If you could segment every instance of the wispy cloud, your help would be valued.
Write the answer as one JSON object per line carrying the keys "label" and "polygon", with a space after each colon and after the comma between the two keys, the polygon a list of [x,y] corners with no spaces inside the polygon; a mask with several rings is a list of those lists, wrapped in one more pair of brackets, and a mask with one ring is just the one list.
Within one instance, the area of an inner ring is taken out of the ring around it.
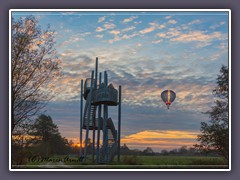
{"label": "wispy cloud", "polygon": [[210,25],[210,29],[216,30],[215,29],[220,27],[226,23],[223,21],[220,22],[211,26]]}
{"label": "wispy cloud", "polygon": [[104,37],[104,35],[103,34],[99,34],[94,37],[99,38],[100,38],[100,39]]}
{"label": "wispy cloud", "polygon": [[169,19],[173,16],[165,16],[165,19]]}
{"label": "wispy cloud", "polygon": [[132,26],[122,29],[122,32],[125,32],[133,30],[137,27],[134,26]]}
{"label": "wispy cloud", "polygon": [[106,29],[112,29],[116,27],[116,25],[112,23],[105,23],[104,26]]}
{"label": "wispy cloud", "polygon": [[171,24],[176,24],[178,22],[175,20],[169,20],[168,23]]}
{"label": "wispy cloud", "polygon": [[198,19],[194,20],[188,23],[188,25],[200,24],[198,23],[202,22]]}
{"label": "wispy cloud", "polygon": [[138,18],[137,16],[132,16],[128,18],[127,18],[122,21],[122,23],[127,23],[132,21]]}
{"label": "wispy cloud", "polygon": [[149,23],[150,27],[148,27],[139,31],[142,35],[143,34],[149,33],[157,29],[158,28],[158,24],[156,22],[153,22]]}
{"label": "wispy cloud", "polygon": [[103,22],[106,18],[106,16],[103,16],[98,19],[98,23]]}
{"label": "wispy cloud", "polygon": [[120,32],[119,30],[111,30],[113,31],[109,31],[109,33],[115,35],[115,36],[121,33]]}
{"label": "wispy cloud", "polygon": [[152,41],[153,44],[158,44],[164,40],[161,39],[159,40]]}
{"label": "wispy cloud", "polygon": [[104,29],[101,27],[97,27],[96,32],[101,32],[105,30],[106,29]]}
{"label": "wispy cloud", "polygon": [[214,39],[220,39],[222,36],[223,35],[219,32],[214,32],[210,34],[207,34],[201,31],[193,31],[191,32],[182,34],[175,38],[171,39],[171,41],[189,42],[194,41],[208,41]]}
{"label": "wispy cloud", "polygon": [[159,26],[159,24],[155,22],[151,22],[150,24],[149,22],[150,27],[148,27],[139,31],[142,35],[143,34],[149,33],[158,29],[162,29],[166,27],[168,25],[166,23],[160,24]]}
{"label": "wispy cloud", "polygon": [[120,36],[119,37],[120,31],[115,31],[111,32],[111,30],[109,33],[115,34],[114,38],[107,41],[111,44],[114,42],[120,41],[126,39],[124,40],[129,39],[130,39],[138,35],[138,33],[136,32],[134,32],[130,34],[123,34]]}
{"label": "wispy cloud", "polygon": [[150,27],[146,28],[140,31],[138,31],[142,34],[150,33],[151,32],[155,30],[157,28],[153,26]]}

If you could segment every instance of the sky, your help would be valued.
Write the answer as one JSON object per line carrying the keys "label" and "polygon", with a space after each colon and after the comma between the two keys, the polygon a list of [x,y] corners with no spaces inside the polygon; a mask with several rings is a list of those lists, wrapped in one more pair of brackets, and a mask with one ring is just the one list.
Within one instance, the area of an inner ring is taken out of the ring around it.
{"label": "sky", "polygon": [[[126,144],[129,148],[142,150],[149,147],[158,152],[164,149],[174,149],[185,145],[189,147],[197,143],[196,138],[200,131],[200,123],[209,120],[209,116],[203,113],[209,110],[214,104],[213,88],[217,86],[216,79],[222,65],[228,66],[228,12],[208,12],[186,11],[178,12],[174,11],[142,12],[118,12],[114,11],[104,12],[78,12],[56,12],[13,12],[14,18],[23,18],[30,14],[37,18],[42,29],[46,29],[48,23],[54,31],[57,55],[61,62],[63,77],[53,82],[56,87],[49,86],[47,90],[55,92],[55,97],[48,104],[45,109],[47,114],[51,116],[55,124],[57,124],[62,135],[75,143],[79,142],[80,110],[80,81],[90,77],[94,69],[96,56],[99,60],[99,71],[107,71],[110,83],[117,89],[120,84],[122,87],[122,119],[121,144]],[[160,96],[162,91],[170,89],[176,92],[176,98],[168,111]],[[117,129],[117,107],[109,107],[109,114]]]}

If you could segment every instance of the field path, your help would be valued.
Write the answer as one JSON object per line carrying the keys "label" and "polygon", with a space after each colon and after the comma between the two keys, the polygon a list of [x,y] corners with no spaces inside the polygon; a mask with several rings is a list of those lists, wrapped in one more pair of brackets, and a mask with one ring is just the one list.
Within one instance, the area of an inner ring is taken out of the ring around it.
{"label": "field path", "polygon": [[67,165],[65,165],[65,163],[61,161],[59,162],[48,162],[47,164],[43,165],[39,165],[39,167],[44,168],[52,168],[50,169],[55,168],[53,169],[58,168],[69,168],[69,166]]}

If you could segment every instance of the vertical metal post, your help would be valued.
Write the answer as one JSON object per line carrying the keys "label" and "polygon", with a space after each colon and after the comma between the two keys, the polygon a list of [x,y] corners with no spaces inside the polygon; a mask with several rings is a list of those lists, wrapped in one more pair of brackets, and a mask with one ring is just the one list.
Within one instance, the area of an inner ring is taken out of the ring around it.
{"label": "vertical metal post", "polygon": [[[99,159],[100,151],[99,147],[100,141],[100,126],[101,112],[101,106],[102,108],[101,103],[98,107],[98,124],[97,139],[97,161],[99,164]],[[99,76],[99,89],[101,85],[101,83],[102,75],[100,71]]]}
{"label": "vertical metal post", "polygon": [[[108,159],[107,160],[108,146],[108,137],[107,122],[108,117],[107,112],[107,106],[108,105],[104,104],[104,118],[103,127],[104,125],[103,134],[103,143],[104,147],[103,145],[104,149],[103,147],[104,153],[104,160],[107,161]],[[107,73],[108,72],[104,71],[104,85],[105,90],[104,94],[106,95],[107,92],[106,91],[108,82],[107,81]]]}
{"label": "vertical metal post", "polygon": [[120,147],[121,133],[121,86],[119,86],[119,97],[118,112],[118,162],[120,162]]}
{"label": "vertical metal post", "polygon": [[86,136],[85,141],[84,156],[84,161],[86,161],[86,159],[88,147],[87,148],[88,143],[89,131],[90,119],[91,107],[92,95],[93,83],[94,71],[92,71],[91,76],[91,82],[90,91],[87,98],[88,108],[87,121]]}
{"label": "vertical metal post", "polygon": [[[92,162],[94,162],[95,148],[95,122],[96,116],[94,117],[92,117],[94,121],[92,121],[93,125],[93,135],[92,140],[93,138],[92,142],[93,140],[92,147]],[[96,57],[96,60],[95,73],[94,89],[96,90],[97,89],[97,85],[98,71],[98,57]]]}
{"label": "vertical metal post", "polygon": [[96,61],[95,72],[95,84],[94,85],[96,90],[97,86],[98,74],[98,57],[96,57]]}
{"label": "vertical metal post", "polygon": [[[106,158],[108,162],[108,155],[109,151],[108,142],[108,127],[107,129],[108,125],[107,122],[108,124],[108,107],[109,106],[105,105],[105,112],[106,116],[105,114],[106,120],[106,149],[105,154],[106,152]],[[105,71],[105,88],[106,86],[105,90],[107,90],[108,84],[108,78],[107,71]],[[107,95],[107,92],[106,93]]]}
{"label": "vertical metal post", "polygon": [[83,119],[82,121],[83,115],[82,117],[83,107],[83,80],[81,80],[81,84],[80,99],[80,162],[82,159],[82,123]]}

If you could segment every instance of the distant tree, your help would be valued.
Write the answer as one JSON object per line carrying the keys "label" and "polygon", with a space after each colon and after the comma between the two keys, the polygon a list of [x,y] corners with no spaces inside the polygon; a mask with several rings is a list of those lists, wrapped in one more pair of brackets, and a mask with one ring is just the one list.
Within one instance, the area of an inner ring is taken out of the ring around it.
{"label": "distant tree", "polygon": [[[86,153],[92,153],[92,144],[93,146],[92,139],[90,138],[88,138],[87,143],[87,150],[88,152]],[[86,141],[85,139],[83,144],[85,145]],[[84,146],[83,150],[85,148]]]}
{"label": "distant tree", "polygon": [[161,149],[161,154],[164,155],[169,155],[169,152],[167,150],[163,149],[162,151]]}
{"label": "distant tree", "polygon": [[153,155],[154,153],[154,152],[151,147],[147,147],[144,151],[143,149],[143,154],[148,155]]}
{"label": "distant tree", "polygon": [[126,155],[131,154],[131,150],[128,148],[126,144],[124,144],[124,145],[120,147],[120,152],[121,154]]}
{"label": "distant tree", "polygon": [[201,123],[201,130],[200,128],[201,133],[198,137],[197,140],[201,143],[197,145],[194,146],[197,147],[200,151],[207,152],[216,152],[227,160],[229,159],[229,115],[228,117],[229,106],[228,102],[229,98],[229,88],[228,69],[226,66],[222,66],[220,71],[220,75],[218,75],[217,80],[217,84],[218,86],[213,90],[213,94],[218,98],[215,102],[215,106],[212,107],[210,111],[206,112],[210,117],[211,118],[209,122],[208,123],[204,122]]}
{"label": "distant tree", "polygon": [[178,151],[179,154],[186,155],[188,152],[187,146],[183,146],[179,148]]}
{"label": "distant tree", "polygon": [[190,147],[188,150],[188,154],[191,155],[200,155],[198,151],[195,147]]}
{"label": "distant tree", "polygon": [[46,156],[54,154],[65,154],[70,152],[70,146],[66,138],[61,136],[61,135],[56,124],[54,124],[51,117],[43,114],[38,117],[36,121],[32,127],[32,131],[28,134],[35,137],[34,140],[35,138],[34,144],[37,149],[41,149],[42,150],[41,154]]}
{"label": "distant tree", "polygon": [[169,151],[170,152],[168,153],[173,155],[178,153],[178,149],[173,149]]}
{"label": "distant tree", "polygon": [[[56,52],[54,48],[54,33],[48,25],[47,30],[41,30],[37,20],[32,16],[28,16],[17,20],[12,17],[11,28],[11,77],[12,75],[11,84],[12,84],[11,91],[11,120],[11,128],[12,132],[17,128],[18,133],[22,132],[19,129],[29,128],[29,122],[45,105],[51,98],[52,96],[44,90],[50,82],[61,75],[59,64],[60,62],[56,55]],[[51,86],[53,86],[52,82]]]}
{"label": "distant tree", "polygon": [[33,126],[32,125],[33,130],[34,131],[30,134],[36,136],[36,137],[40,137],[40,139],[39,140],[43,142],[49,142],[52,138],[54,135],[58,135],[60,134],[58,128],[56,124],[54,124],[52,118],[49,116],[42,114],[36,120]]}

